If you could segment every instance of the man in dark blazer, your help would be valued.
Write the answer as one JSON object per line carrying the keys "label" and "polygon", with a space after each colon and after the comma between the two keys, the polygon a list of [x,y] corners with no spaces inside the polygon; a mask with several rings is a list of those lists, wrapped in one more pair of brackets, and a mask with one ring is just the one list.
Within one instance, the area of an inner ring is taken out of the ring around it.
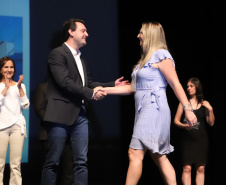
{"label": "man in dark blazer", "polygon": [[85,45],[88,34],[83,20],[77,19],[68,19],[63,26],[63,32],[66,40],[63,45],[51,51],[48,59],[49,73],[48,77],[47,100],[47,104],[44,119],[47,130],[49,142],[48,146],[48,150],[43,168],[41,184],[44,185],[54,185],[56,181],[57,171],[61,155],[67,138],[69,137],[71,144],[74,159],[73,174],[73,185],[87,185],[88,183],[87,154],[88,148],[88,122],[85,104],[91,100],[99,100],[105,97],[106,93],[100,90],[100,86],[105,87],[119,85],[124,85],[128,83],[127,81],[122,81],[122,78],[118,79],[114,82],[106,83],[93,82],[87,69],[84,60],[80,57],[81,53],[79,49]]}

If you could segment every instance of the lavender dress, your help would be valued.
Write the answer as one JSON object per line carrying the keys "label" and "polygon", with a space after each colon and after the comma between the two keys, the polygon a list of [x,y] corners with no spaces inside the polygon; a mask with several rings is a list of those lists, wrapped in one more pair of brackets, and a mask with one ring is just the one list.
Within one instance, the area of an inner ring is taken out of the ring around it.
{"label": "lavender dress", "polygon": [[173,151],[173,146],[170,145],[170,132],[171,116],[166,95],[166,88],[168,83],[162,74],[159,69],[153,68],[151,64],[160,62],[164,59],[171,59],[174,64],[174,61],[171,55],[168,51],[163,49],[160,49],[155,51],[149,61],[145,64],[143,68],[139,70],[139,66],[132,72],[133,85],[136,89],[135,96],[135,120],[133,134],[130,145],[131,148],[140,150],[147,149],[151,151],[152,153],[167,154]]}

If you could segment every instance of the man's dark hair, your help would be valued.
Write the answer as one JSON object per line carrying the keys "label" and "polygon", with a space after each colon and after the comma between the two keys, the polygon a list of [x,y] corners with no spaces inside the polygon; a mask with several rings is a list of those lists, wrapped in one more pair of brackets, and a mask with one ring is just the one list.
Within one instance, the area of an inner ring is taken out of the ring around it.
{"label": "man's dark hair", "polygon": [[63,33],[63,37],[65,42],[69,37],[70,36],[68,32],[69,28],[70,29],[73,31],[75,31],[77,27],[76,24],[76,22],[79,22],[83,24],[86,23],[81,19],[72,18],[70,19],[65,21],[63,25],[63,31],[62,29]]}

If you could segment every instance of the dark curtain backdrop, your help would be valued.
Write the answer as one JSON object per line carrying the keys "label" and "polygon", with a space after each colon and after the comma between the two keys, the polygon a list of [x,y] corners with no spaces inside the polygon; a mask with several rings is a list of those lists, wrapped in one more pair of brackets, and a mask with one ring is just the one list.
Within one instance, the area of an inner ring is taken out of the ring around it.
{"label": "dark curtain backdrop", "polygon": [[[141,0],[137,2],[133,1],[101,0],[85,0],[81,1],[73,0],[54,0],[47,1],[41,0],[39,1],[30,1],[30,20],[31,82],[30,87],[31,91],[29,157],[29,164],[22,164],[23,181],[25,185],[38,185],[40,181],[42,163],[40,156],[38,137],[40,121],[35,114],[33,104],[34,93],[38,84],[45,81],[47,73],[47,60],[49,52],[55,47],[61,44],[60,32],[62,23],[68,18],[77,17],[85,20],[89,35],[87,46],[81,49],[83,56],[87,59],[90,71],[96,81],[106,82],[114,80],[123,75],[129,81],[132,69],[139,59],[140,51],[137,35],[141,27],[142,22],[151,20],[160,22],[165,30],[167,42],[171,53],[176,63],[176,69],[181,82],[184,88],[189,77],[198,77],[204,86],[204,96],[213,106],[216,119],[215,126],[209,130],[210,142],[209,162],[206,168],[206,185],[226,184],[223,168],[226,164],[226,160],[223,152],[226,141],[224,111],[225,107],[224,88],[224,65],[225,61],[224,50],[225,33],[224,18],[225,3],[216,1],[182,1],[177,3],[157,1],[149,1]],[[89,164],[89,184],[102,185],[119,185],[124,184],[128,165],[128,147],[132,133],[134,116],[134,100],[132,96],[115,97],[111,96],[100,102],[91,103],[94,112],[91,116],[90,133]],[[158,184],[164,184],[156,166],[147,154],[144,160],[144,170],[139,185]],[[170,160],[175,168],[179,184],[181,184],[181,173],[182,169],[180,161],[179,142],[180,130],[172,124],[171,131],[171,142],[176,151],[169,155]],[[167,94],[172,116],[174,118],[178,102],[172,90],[168,87]]]}

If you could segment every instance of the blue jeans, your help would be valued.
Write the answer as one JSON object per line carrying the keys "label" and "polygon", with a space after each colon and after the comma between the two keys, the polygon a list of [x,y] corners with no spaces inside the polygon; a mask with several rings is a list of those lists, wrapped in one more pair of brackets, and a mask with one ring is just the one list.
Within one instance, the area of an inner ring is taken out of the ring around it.
{"label": "blue jeans", "polygon": [[63,151],[67,137],[70,137],[71,144],[73,155],[74,162],[73,169],[73,185],[88,185],[88,172],[87,163],[88,141],[88,121],[86,113],[85,108],[82,107],[79,115],[77,119],[74,124],[70,125],[66,125],[57,123],[50,122],[46,123],[47,131],[49,140],[48,149],[45,161],[43,168],[42,175],[41,185],[55,185],[59,163],[59,161]]}

